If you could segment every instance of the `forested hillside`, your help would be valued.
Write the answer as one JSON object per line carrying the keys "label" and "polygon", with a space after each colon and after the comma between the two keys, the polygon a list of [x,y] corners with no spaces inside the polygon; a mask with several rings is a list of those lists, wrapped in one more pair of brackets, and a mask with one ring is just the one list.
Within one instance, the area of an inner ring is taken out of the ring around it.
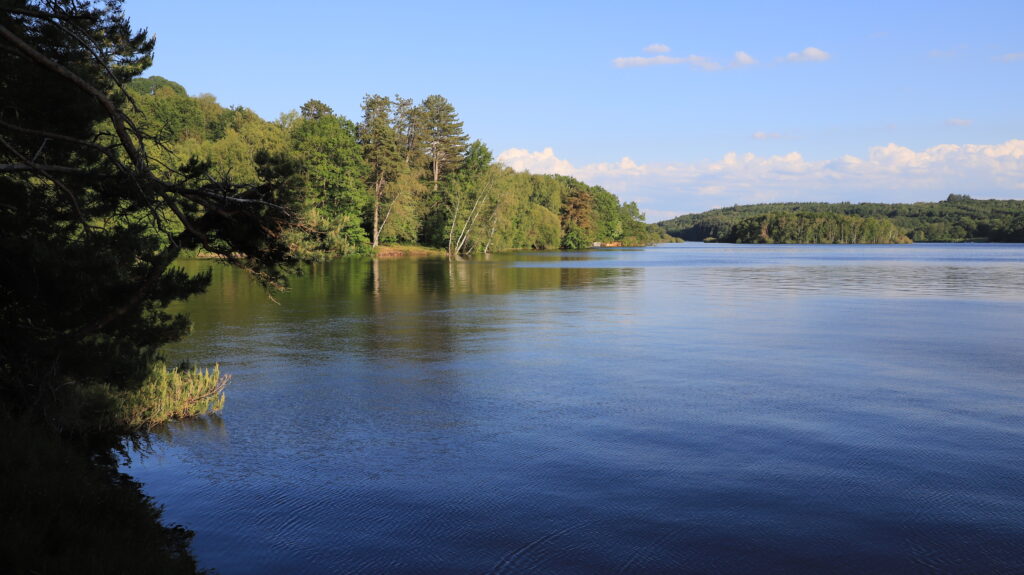
{"label": "forested hillside", "polygon": [[283,201],[298,208],[302,224],[288,240],[298,259],[317,259],[366,251],[383,243],[414,243],[441,248],[453,254],[519,249],[582,248],[598,243],[649,244],[663,237],[659,228],[646,224],[635,203],[622,204],[613,193],[568,177],[519,173],[493,162],[492,152],[480,140],[470,141],[452,104],[441,95],[432,95],[419,102],[398,96],[367,95],[362,102],[363,117],[354,121],[339,115],[321,101],[313,100],[271,122],[242,107],[223,108],[212,95],[189,96],[183,86],[160,77],[138,78],[129,85],[137,107],[133,113],[141,127],[162,145],[151,153],[173,174],[183,161],[197,159],[210,178],[245,184],[270,183],[277,188]]}
{"label": "forested hillside", "polygon": [[[777,203],[736,206],[680,216],[657,224],[670,235],[689,241],[759,242],[768,241],[783,243],[890,243],[903,241],[902,236],[916,242],[950,242],[971,241],[1024,242],[1024,200],[977,200],[965,195],[951,194],[946,200],[938,202],[922,202],[910,204],[851,203]],[[834,228],[842,222],[849,228],[858,224],[857,219],[865,219],[858,225],[867,225],[868,234],[858,233],[856,237],[831,234],[819,234],[815,227]],[[876,241],[864,241],[868,237]]]}

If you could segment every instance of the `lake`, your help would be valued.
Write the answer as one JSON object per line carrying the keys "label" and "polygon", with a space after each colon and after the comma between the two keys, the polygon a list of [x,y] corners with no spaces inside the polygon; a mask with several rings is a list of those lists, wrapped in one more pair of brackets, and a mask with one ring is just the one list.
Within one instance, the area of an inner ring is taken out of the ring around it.
{"label": "lake", "polygon": [[[194,549],[202,565],[222,573],[561,573],[1024,572],[1024,245],[782,246],[686,243],[634,249],[506,254],[454,262],[434,259],[346,260],[312,266],[276,304],[235,270],[216,264],[212,289],[183,306],[195,320],[195,333],[168,352],[169,358],[219,364],[233,376],[222,415],[161,427],[153,437],[152,452],[125,467],[165,509],[165,520],[195,530]],[[187,262],[195,272],[209,263]]]}

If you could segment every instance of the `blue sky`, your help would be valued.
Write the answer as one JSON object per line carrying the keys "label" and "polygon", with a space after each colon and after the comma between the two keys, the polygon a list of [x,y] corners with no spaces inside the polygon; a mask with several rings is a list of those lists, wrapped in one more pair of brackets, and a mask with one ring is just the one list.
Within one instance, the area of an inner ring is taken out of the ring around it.
{"label": "blue sky", "polygon": [[364,93],[397,94],[418,99],[438,92],[454,103],[470,136],[483,140],[504,163],[518,169],[569,174],[609,189],[627,201],[637,201],[651,221],[714,207],[761,201],[935,201],[954,191],[979,197],[1024,198],[1024,2],[641,2],[359,2],[125,1],[134,26],[148,28],[157,38],[155,66],[148,72],[180,82],[193,94],[212,92],[222,104],[247,106],[269,120],[316,97],[356,121]]}

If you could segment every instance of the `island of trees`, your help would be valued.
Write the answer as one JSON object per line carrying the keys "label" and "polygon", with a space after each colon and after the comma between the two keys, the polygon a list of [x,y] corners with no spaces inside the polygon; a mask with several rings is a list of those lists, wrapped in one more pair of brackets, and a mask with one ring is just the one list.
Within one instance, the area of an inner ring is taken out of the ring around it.
{"label": "island of trees", "polygon": [[736,206],[680,216],[657,224],[669,235],[688,241],[713,241],[743,243],[882,243],[982,241],[999,242],[1024,242],[1024,200],[978,200],[962,194],[950,194],[945,201],[904,204],[864,203],[774,203]]}

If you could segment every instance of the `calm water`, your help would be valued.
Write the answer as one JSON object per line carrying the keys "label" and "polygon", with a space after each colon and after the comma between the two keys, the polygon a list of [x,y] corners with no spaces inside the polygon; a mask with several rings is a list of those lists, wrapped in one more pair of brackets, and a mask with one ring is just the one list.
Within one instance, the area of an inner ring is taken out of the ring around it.
{"label": "calm water", "polygon": [[519,573],[1024,572],[1024,245],[746,246],[687,244],[633,250],[530,253],[451,263],[441,260],[348,261],[313,267],[276,305],[233,270],[217,266],[212,292],[188,303],[196,334],[173,350],[174,357],[221,364],[234,377],[223,416],[162,429],[151,454],[128,469],[166,509],[166,519],[197,531],[194,547],[202,564],[223,573]]}

